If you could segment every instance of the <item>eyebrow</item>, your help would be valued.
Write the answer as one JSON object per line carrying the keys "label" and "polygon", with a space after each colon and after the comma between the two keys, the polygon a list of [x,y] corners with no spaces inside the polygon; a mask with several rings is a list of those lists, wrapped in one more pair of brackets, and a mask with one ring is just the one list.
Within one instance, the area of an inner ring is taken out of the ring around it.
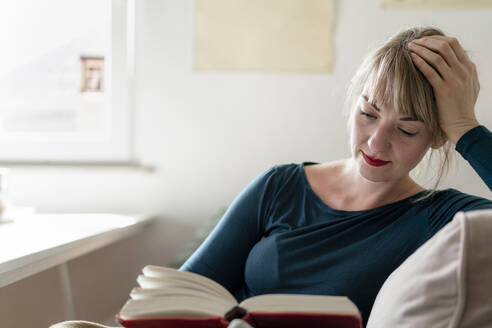
{"label": "eyebrow", "polygon": [[[379,112],[382,110],[374,103],[369,101],[367,95],[361,95],[362,98],[371,106],[377,111]],[[399,119],[402,121],[417,121],[422,122],[422,120],[412,117],[403,117]]]}

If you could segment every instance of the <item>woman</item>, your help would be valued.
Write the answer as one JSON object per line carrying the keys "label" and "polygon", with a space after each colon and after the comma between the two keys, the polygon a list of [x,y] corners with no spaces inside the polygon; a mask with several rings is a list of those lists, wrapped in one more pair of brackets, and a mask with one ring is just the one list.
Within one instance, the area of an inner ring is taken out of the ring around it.
{"label": "woman", "polygon": [[[479,86],[476,69],[456,39],[447,37],[435,28],[414,28],[399,33],[366,59],[353,79],[350,91],[351,108],[349,122],[351,133],[351,158],[322,164],[310,163],[278,165],[261,174],[237,197],[213,232],[181,268],[207,276],[222,284],[240,300],[259,294],[274,293],[298,293],[348,296],[360,308],[365,326],[377,292],[389,274],[421,245],[452,219],[456,212],[492,208],[492,201],[453,190],[426,190],[411,178],[409,173],[422,159],[429,149],[445,152],[454,147],[473,167],[492,190],[492,133],[477,122],[474,112]],[[449,160],[446,155],[438,179]]]}

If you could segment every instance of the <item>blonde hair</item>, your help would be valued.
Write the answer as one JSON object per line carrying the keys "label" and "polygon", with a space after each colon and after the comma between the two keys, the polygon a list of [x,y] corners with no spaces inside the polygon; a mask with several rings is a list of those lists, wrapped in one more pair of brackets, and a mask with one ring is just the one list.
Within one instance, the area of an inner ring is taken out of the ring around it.
{"label": "blonde hair", "polygon": [[[365,91],[370,102],[392,104],[398,114],[414,117],[424,122],[432,137],[432,145],[443,145],[437,149],[431,149],[429,158],[421,162],[427,162],[427,172],[431,165],[431,160],[437,152],[439,160],[437,178],[431,190],[425,196],[418,198],[415,202],[427,198],[433,194],[441,181],[449,170],[451,162],[452,146],[447,140],[445,133],[439,126],[438,113],[432,86],[421,72],[414,66],[407,46],[410,41],[426,36],[437,35],[445,35],[442,31],[433,27],[414,27],[400,32],[393,36],[381,46],[369,54],[363,62],[350,82],[347,95],[348,123],[348,130],[352,130],[354,113],[358,99]],[[422,173],[419,163],[419,174]]]}

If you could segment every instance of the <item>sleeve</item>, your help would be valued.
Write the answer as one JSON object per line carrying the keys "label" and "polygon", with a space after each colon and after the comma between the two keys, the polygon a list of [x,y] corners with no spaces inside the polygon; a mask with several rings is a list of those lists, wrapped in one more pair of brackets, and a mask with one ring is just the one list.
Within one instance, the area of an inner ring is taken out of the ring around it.
{"label": "sleeve", "polygon": [[458,141],[455,148],[470,164],[489,188],[492,192],[492,133],[485,126],[478,126],[465,133]]}
{"label": "sleeve", "polygon": [[463,193],[455,189],[447,189],[431,199],[431,204],[428,208],[428,213],[427,214],[429,227],[428,230],[428,234],[426,240],[431,237],[453,219],[456,214],[461,211],[465,212],[486,209],[492,209],[492,202],[491,200],[476,196]]}
{"label": "sleeve", "polygon": [[277,167],[273,167],[259,175],[239,194],[229,207],[215,228],[200,246],[182,266],[179,270],[194,272],[215,280],[233,294],[244,285],[244,268],[249,252],[260,239],[263,232],[263,222],[268,210],[268,200],[274,192]]}

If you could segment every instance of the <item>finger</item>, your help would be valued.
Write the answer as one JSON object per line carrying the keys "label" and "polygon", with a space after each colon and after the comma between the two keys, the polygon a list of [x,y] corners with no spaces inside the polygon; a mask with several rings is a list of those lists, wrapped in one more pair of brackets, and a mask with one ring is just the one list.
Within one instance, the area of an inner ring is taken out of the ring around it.
{"label": "finger", "polygon": [[430,65],[421,57],[416,53],[412,52],[410,54],[412,59],[414,63],[426,78],[432,86],[434,90],[440,85],[443,81],[441,77],[434,68]]}
{"label": "finger", "polygon": [[440,54],[433,51],[425,47],[415,43],[410,43],[409,47],[412,52],[417,54],[420,58],[424,59],[428,64],[432,65],[434,69],[439,75],[445,79],[449,79],[452,74],[450,67],[444,58]]}
{"label": "finger", "polygon": [[445,39],[434,37],[423,37],[425,38],[417,39],[412,41],[417,44],[433,51],[437,53],[443,57],[447,64],[451,67],[455,67],[459,66],[459,61],[456,55],[454,50],[447,39]]}
{"label": "finger", "polygon": [[453,37],[437,36],[447,41],[453,50],[457,58],[461,63],[465,63],[471,60],[469,58],[468,56],[463,48],[457,39]]}
{"label": "finger", "polygon": [[[432,38],[440,40],[447,42],[452,49],[458,61],[462,63],[465,63],[471,60],[469,58],[468,56],[459,42],[455,37],[451,37],[438,35],[432,35],[434,36],[425,37],[432,39]],[[415,39],[418,40],[422,40],[420,39]]]}

